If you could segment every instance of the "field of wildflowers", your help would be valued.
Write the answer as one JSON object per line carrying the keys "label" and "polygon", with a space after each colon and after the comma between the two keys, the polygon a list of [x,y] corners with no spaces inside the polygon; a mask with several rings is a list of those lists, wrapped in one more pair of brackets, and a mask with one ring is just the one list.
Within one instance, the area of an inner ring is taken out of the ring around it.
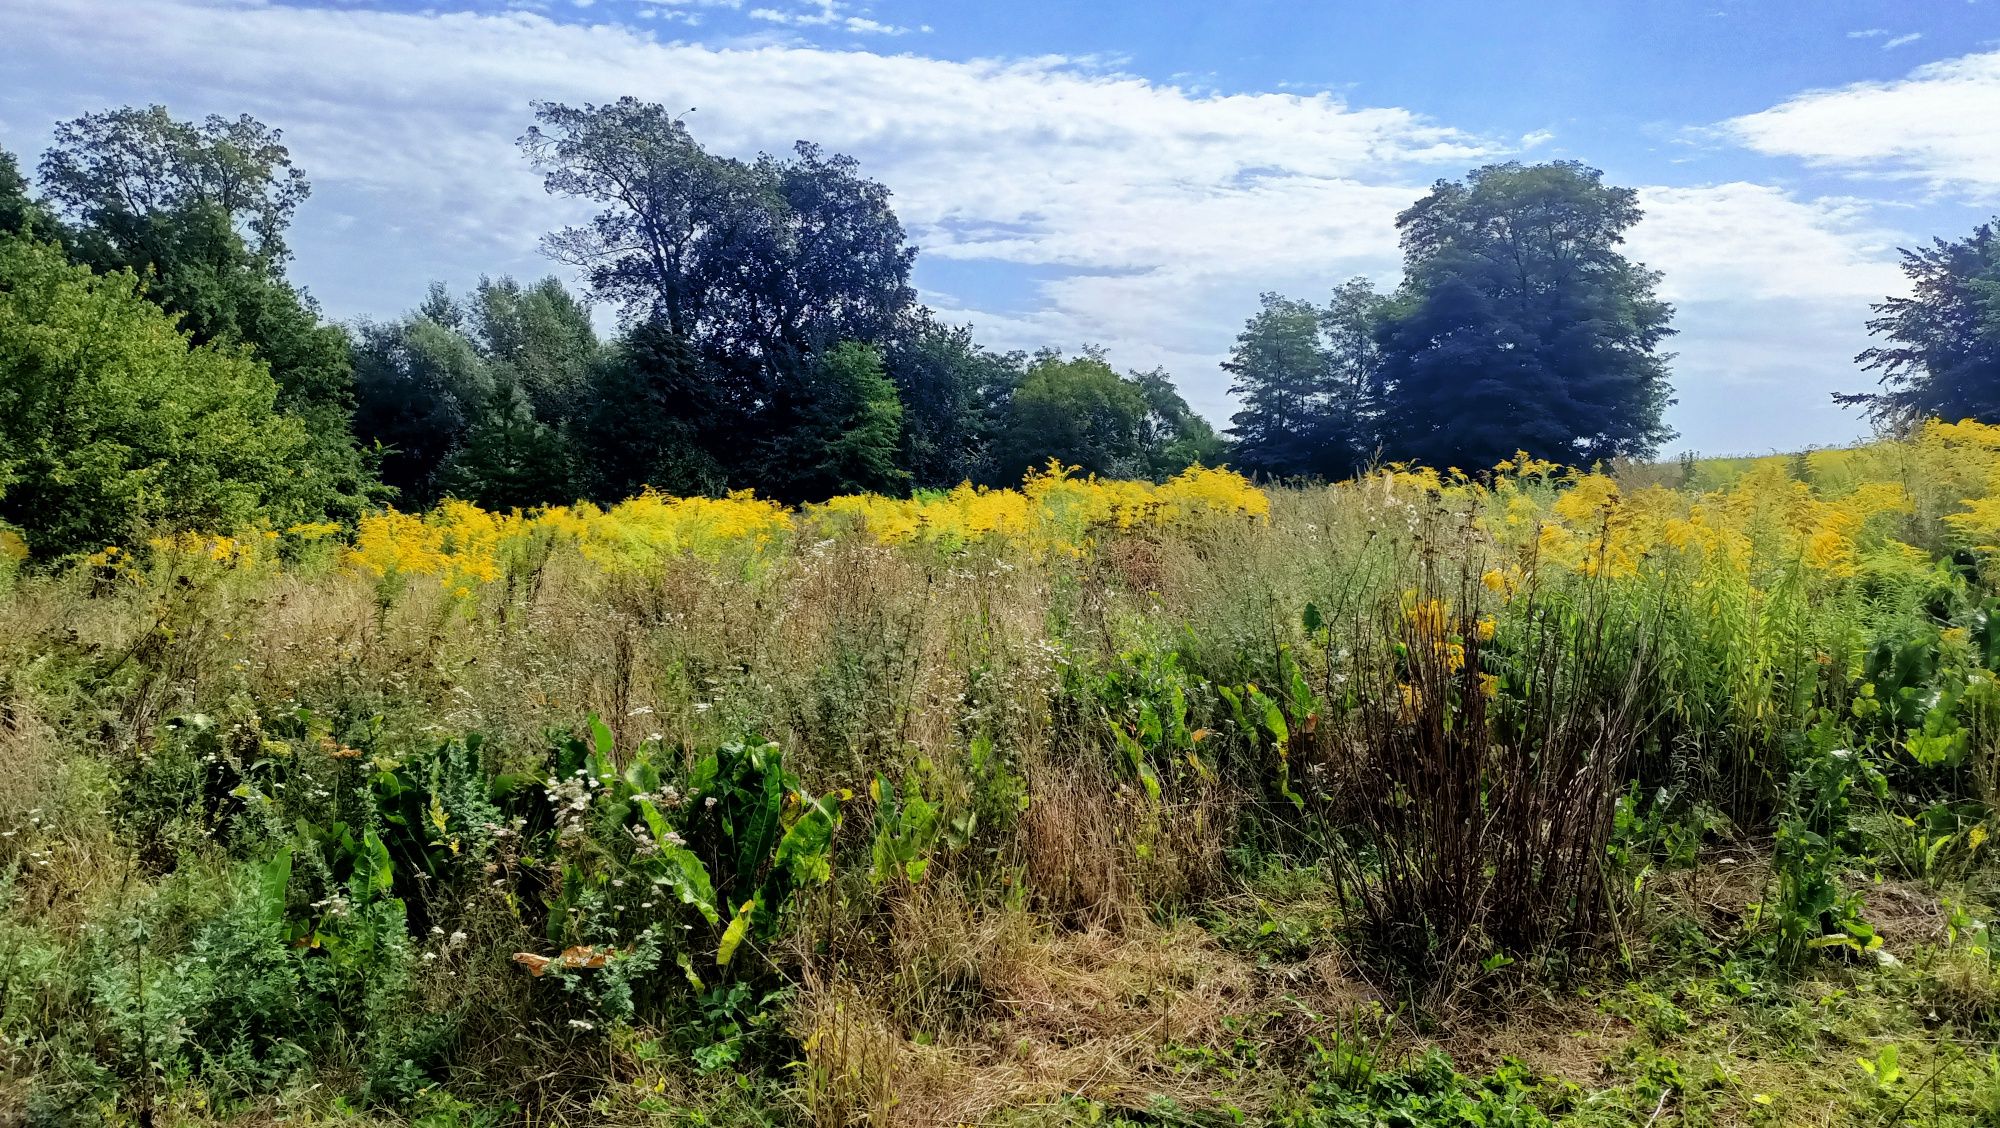
{"label": "field of wildflowers", "polygon": [[1985,922],[2000,890],[1990,842],[2000,819],[2000,427],[1934,422],[1902,438],[1791,457],[1572,470],[1522,458],[1478,476],[1395,465],[1334,486],[1260,487],[1227,470],[1195,468],[1162,484],[1098,481],[1051,466],[1012,489],[843,498],[795,510],[745,494],[497,513],[460,502],[338,526],[176,531],[43,570],[0,543],[0,1123],[823,1124],[2000,1124],[2000,966]]}

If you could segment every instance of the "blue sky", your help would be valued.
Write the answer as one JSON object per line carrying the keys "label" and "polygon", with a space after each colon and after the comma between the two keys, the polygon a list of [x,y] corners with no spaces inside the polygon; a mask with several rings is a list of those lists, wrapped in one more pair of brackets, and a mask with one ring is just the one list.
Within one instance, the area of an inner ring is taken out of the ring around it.
{"label": "blue sky", "polygon": [[705,144],[744,156],[810,138],[855,155],[890,188],[921,253],[916,277],[927,303],[1000,348],[1104,346],[1121,367],[1167,366],[1196,407],[1222,422],[1232,409],[1219,361],[1264,289],[1313,298],[1357,273],[1391,284],[1397,275],[1393,216],[1435,180],[1492,160],[1581,158],[1639,191],[1647,212],[1629,251],[1661,271],[1678,311],[1674,449],[1737,453],[1845,441],[1864,429],[1827,396],[1869,382],[1853,365],[1869,303],[1901,288],[1894,248],[1939,234],[1955,237],[2000,210],[2000,9],[1993,0],[1783,2],[1643,0],[1352,2],[777,0],[440,0],[428,4],[359,0],[0,0],[0,144],[33,161],[54,121],[110,105],[160,101],[182,115],[249,112],[282,129],[315,187],[294,228],[295,272],[334,318],[391,317],[415,304],[433,278],[464,289],[482,274],[560,274],[535,251],[539,233],[575,218],[574,206],[547,198],[512,148],[534,98],[599,102],[629,93],[682,109]]}

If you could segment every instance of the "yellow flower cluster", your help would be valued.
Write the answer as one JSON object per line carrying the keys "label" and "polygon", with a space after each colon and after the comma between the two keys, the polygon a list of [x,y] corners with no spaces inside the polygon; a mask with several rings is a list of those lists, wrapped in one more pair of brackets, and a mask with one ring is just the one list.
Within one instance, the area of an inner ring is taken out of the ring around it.
{"label": "yellow flower cluster", "polygon": [[[240,567],[261,558],[255,539],[184,532],[173,535],[150,538],[148,543],[156,556],[173,556],[185,561],[204,561],[229,567]],[[267,532],[260,539],[274,539],[278,534]]]}
{"label": "yellow flower cluster", "polygon": [[584,557],[608,571],[644,569],[684,554],[712,559],[732,549],[760,550],[790,530],[791,514],[780,504],[756,498],[746,491],[723,498],[680,498],[649,492],[606,509],[587,503],[522,512],[494,513],[468,502],[449,500],[425,515],[407,514],[392,510],[362,519],[347,559],[350,566],[377,576],[419,575],[440,577],[448,589],[462,595],[501,577],[508,562],[538,540],[573,544]]}
{"label": "yellow flower cluster", "polygon": [[[606,509],[589,504],[496,514],[464,501],[448,501],[425,515],[389,511],[362,519],[346,558],[351,567],[377,576],[418,575],[439,577],[448,589],[463,595],[504,575],[507,567],[537,542],[572,544],[581,556],[608,572],[651,569],[682,555],[713,560],[733,551],[758,556],[787,536],[802,515],[745,491],[722,498],[682,498],[649,492]],[[962,485],[952,491],[902,499],[871,495],[841,497],[807,508],[802,519],[833,528],[856,527],[883,544],[922,543],[952,548],[994,537],[1032,550],[1081,552],[1098,530],[1177,527],[1220,516],[1264,519],[1270,511],[1270,498],[1237,473],[1195,466],[1163,484],[1078,477],[1054,462],[1045,471],[1030,474],[1019,491]]]}
{"label": "yellow flower cluster", "polygon": [[1081,553],[1098,531],[1185,527],[1192,523],[1226,517],[1264,519],[1270,512],[1270,498],[1240,475],[1230,470],[1194,466],[1162,484],[1079,476],[1053,459],[1045,469],[1028,474],[1020,491],[962,485],[951,491],[901,499],[869,495],[842,497],[808,508],[809,516],[839,525],[856,524],[884,544],[920,542],[955,547],[992,537],[1004,538],[1031,551]]}
{"label": "yellow flower cluster", "polygon": [[[1548,464],[1519,460],[1484,483],[1432,479],[1429,487],[1474,508],[1481,527],[1503,545],[1530,546],[1534,560],[1591,576],[1630,577],[1654,562],[1686,561],[1741,573],[1798,567],[1809,575],[1835,580],[1858,575],[1872,553],[1903,559],[1913,551],[1907,543],[1943,528],[1957,533],[1967,547],[2000,548],[2000,426],[1931,423],[1905,439],[1883,441],[1852,449],[1701,465],[1702,476],[1715,469],[1715,485],[1629,484],[1646,476],[1603,472],[1555,472]],[[1499,577],[1487,585],[1499,592]]]}

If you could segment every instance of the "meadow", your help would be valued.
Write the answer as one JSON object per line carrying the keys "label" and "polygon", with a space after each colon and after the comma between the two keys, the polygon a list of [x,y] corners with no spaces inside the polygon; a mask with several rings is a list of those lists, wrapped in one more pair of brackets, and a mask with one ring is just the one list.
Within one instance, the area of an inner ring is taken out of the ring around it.
{"label": "meadow", "polygon": [[1259,488],[1231,471],[1194,468],[1161,484],[1103,481],[1052,466],[1013,488],[847,497],[794,509],[745,494],[494,512],[469,504],[272,529],[179,530],[46,568],[0,532],[0,1124],[839,1125],[2000,1124],[2000,966],[1986,920],[2000,892],[1992,840],[2000,794],[2000,426],[1932,423],[1903,438],[1785,458],[1573,471],[1522,458],[1478,476],[1390,466],[1332,486]]}

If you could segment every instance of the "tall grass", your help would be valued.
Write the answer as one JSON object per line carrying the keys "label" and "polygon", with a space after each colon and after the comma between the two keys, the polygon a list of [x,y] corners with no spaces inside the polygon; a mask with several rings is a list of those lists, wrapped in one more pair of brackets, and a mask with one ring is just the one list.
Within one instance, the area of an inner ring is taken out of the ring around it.
{"label": "tall grass", "polygon": [[[911,502],[856,498],[797,513],[746,498],[497,516],[465,506],[371,522],[350,545],[320,528],[186,536],[0,578],[0,1073],[41,1122],[82,1123],[107,1109],[195,1119],[276,1106],[314,1085],[428,1121],[641,1122],[663,1109],[802,1106],[817,1122],[955,1120],[1089,1089],[1211,1099],[1157,1077],[1158,1054],[1229,1046],[1236,1013],[1268,1004],[1189,922],[1224,913],[1269,873],[1330,874],[1327,913],[1297,942],[1323,962],[1355,961],[1430,1014],[1479,1001],[1467,987],[1513,963],[1581,967],[1636,940],[1621,933],[1635,793],[1672,812],[1720,811],[1742,843],[1783,832],[1771,912],[1748,927],[1799,954],[1866,944],[1836,865],[1870,787],[1990,810],[2000,643],[1985,564],[2000,432],[1959,424],[1811,463],[1749,466],[1718,487],[1515,464],[1480,482],[1398,467],[1333,487],[1265,491],[1213,470],[1159,488],[1043,474],[1021,492],[971,491]],[[1277,1100],[1260,1080],[1240,1100]]]}

